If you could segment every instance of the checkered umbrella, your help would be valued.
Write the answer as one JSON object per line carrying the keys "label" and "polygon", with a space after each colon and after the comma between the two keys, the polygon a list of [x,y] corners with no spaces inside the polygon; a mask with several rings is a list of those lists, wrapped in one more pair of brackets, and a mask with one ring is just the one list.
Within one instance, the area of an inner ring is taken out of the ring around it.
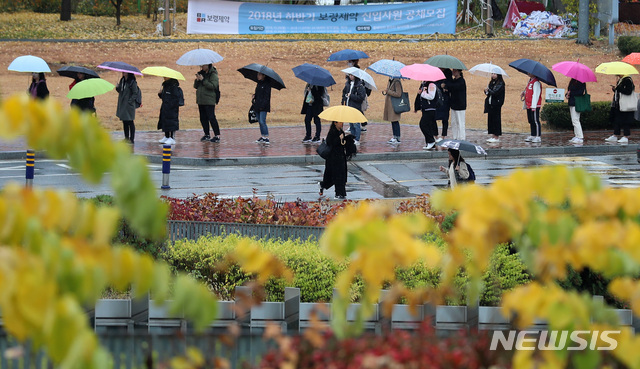
{"label": "checkered umbrella", "polygon": [[480,146],[473,143],[467,141],[461,140],[446,139],[439,142],[438,145],[442,147],[470,152],[471,152],[483,155],[487,154],[485,150]]}

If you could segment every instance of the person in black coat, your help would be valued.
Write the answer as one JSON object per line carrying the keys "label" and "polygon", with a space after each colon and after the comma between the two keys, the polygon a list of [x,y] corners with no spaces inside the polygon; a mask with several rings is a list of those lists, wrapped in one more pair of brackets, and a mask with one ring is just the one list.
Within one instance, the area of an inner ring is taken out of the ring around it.
{"label": "person in black coat", "polygon": [[[635,87],[632,79],[628,74],[627,76],[617,75],[618,80],[615,86],[611,86],[612,90],[614,93],[610,114],[610,120],[613,124],[614,130],[613,135],[606,139],[607,142],[617,142],[623,144],[628,144],[628,136],[630,136],[630,127],[634,120],[634,111],[620,111],[620,99],[621,95],[631,95],[634,91]],[[623,136],[619,140],[618,137],[623,129]]]}
{"label": "person in black coat", "polygon": [[324,189],[328,189],[335,185],[335,199],[346,199],[347,167],[347,157],[345,149],[347,142],[343,129],[343,123],[333,121],[326,138],[326,143],[331,149],[329,156],[325,162],[325,169],[323,179],[319,184],[319,193],[322,197]]}
{"label": "person in black coat", "polygon": [[[305,114],[305,120],[304,120],[306,132],[305,136],[302,141],[303,143],[320,142],[321,127],[321,121],[318,115],[323,111],[324,107],[322,97],[325,91],[325,87],[307,84],[305,90],[304,99],[301,111],[301,114]],[[313,119],[315,126],[315,135],[311,138],[311,120]]]}
{"label": "person in black coat", "polygon": [[[443,97],[444,97],[442,105],[436,108],[435,118],[437,123],[438,120],[442,121],[442,135],[436,138],[436,142],[439,142],[447,137],[451,106],[450,101],[449,91],[447,89],[446,91],[439,87],[442,92]],[[446,68],[440,68],[444,75],[445,75],[445,79],[440,80],[436,82],[437,86],[447,85],[445,83],[452,81],[452,73],[450,69]]]}
{"label": "person in black coat", "polygon": [[499,142],[499,138],[502,134],[501,125],[501,109],[504,103],[506,86],[503,79],[502,75],[493,73],[491,75],[491,80],[488,86],[484,91],[485,95],[486,95],[484,107],[484,112],[487,113],[488,134],[492,136],[486,140],[490,143],[495,143]]}
{"label": "person in black coat", "polygon": [[49,96],[49,91],[47,87],[46,80],[44,73],[40,72],[41,73],[32,73],[32,81],[28,90],[31,97],[35,99],[44,99]]}
{"label": "person in black coat", "polygon": [[570,141],[570,143],[579,144],[583,143],[584,138],[582,129],[580,121],[580,112],[577,112],[575,108],[575,96],[583,96],[586,92],[586,83],[577,80],[572,78],[569,83],[565,96],[568,100],[568,102],[572,124],[574,128],[574,137]]}
{"label": "person in black coat", "polygon": [[267,114],[270,110],[271,89],[271,85],[264,74],[258,72],[257,77],[258,80],[253,97],[253,106],[257,116],[259,124],[261,136],[256,142],[270,145],[268,128],[266,120]]}
{"label": "person in black coat", "polygon": [[179,87],[179,83],[176,79],[165,77],[162,86],[162,90],[157,94],[162,101],[157,129],[162,130],[166,135],[158,142],[165,144],[172,145],[176,143],[174,136],[175,131],[179,130],[179,107],[184,105],[184,98],[182,89]]}
{"label": "person in black coat", "polygon": [[[348,79],[346,82],[342,92],[342,99],[341,104],[355,108],[362,112],[362,104],[366,97],[366,92],[364,84],[362,80],[348,73]],[[350,123],[350,134],[354,136],[355,144],[358,145],[361,137],[361,123]]]}
{"label": "person in black coat", "polygon": [[[86,97],[88,98],[76,99],[71,100],[70,106],[74,106],[78,107],[82,111],[87,111],[95,114],[96,110],[95,105],[95,97]],[[70,85],[69,88],[71,90],[77,83],[87,79],[86,74],[78,72],[74,80]]]}
{"label": "person in black coat", "polygon": [[455,68],[452,72],[452,77],[451,81],[447,81],[440,86],[449,91],[451,108],[451,128],[453,139],[463,140],[466,138],[465,127],[467,101],[466,96],[467,93],[466,88],[466,83],[464,79],[462,71]]}
{"label": "person in black coat", "polygon": [[419,124],[420,129],[424,136],[426,144],[423,148],[425,150],[429,150],[435,147],[436,142],[435,138],[438,133],[435,117],[437,104],[437,94],[439,93],[435,82],[429,81],[423,81],[420,86],[414,102],[414,112],[421,111],[422,115]]}

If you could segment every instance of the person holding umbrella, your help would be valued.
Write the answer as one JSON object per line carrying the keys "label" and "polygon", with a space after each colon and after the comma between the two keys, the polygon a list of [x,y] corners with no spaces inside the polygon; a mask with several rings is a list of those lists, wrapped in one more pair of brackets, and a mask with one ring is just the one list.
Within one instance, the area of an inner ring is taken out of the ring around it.
{"label": "person holding umbrella", "polygon": [[[447,138],[451,106],[450,99],[450,94],[448,90],[444,91],[441,88],[440,92],[442,92],[443,98],[443,104],[437,107],[435,116],[436,124],[438,120],[442,121],[442,134],[436,138],[437,142]],[[449,83],[453,80],[452,75],[451,69],[447,68],[440,68],[440,69],[446,77],[436,82],[436,86],[441,86],[444,84]]]}
{"label": "person holding umbrella", "polygon": [[492,143],[498,143],[500,139],[498,138],[502,135],[501,126],[501,109],[504,103],[505,93],[506,88],[505,83],[501,74],[491,73],[491,79],[488,85],[484,90],[485,95],[486,95],[484,107],[484,111],[487,115],[488,133],[491,137],[487,139],[487,142]]}
{"label": "person holding umbrella", "polygon": [[257,82],[252,101],[253,106],[256,112],[259,124],[261,137],[255,142],[265,144],[270,144],[268,128],[266,119],[268,111],[270,113],[271,85],[263,73],[257,72]]}
{"label": "person holding umbrella", "polygon": [[[466,136],[465,130],[466,118],[465,119],[467,102],[466,95],[466,83],[461,69],[452,69],[452,79],[441,84],[441,88],[448,90],[450,95],[451,113],[451,127],[453,138],[456,139],[464,140]],[[437,134],[437,127],[436,129],[436,136]]]}
{"label": "person holding umbrella", "polygon": [[[352,74],[347,74],[348,79],[346,82],[342,92],[342,104],[356,109],[362,113],[362,104],[366,97],[366,93],[364,85],[361,79],[358,78]],[[356,146],[360,144],[361,132],[361,123],[349,123],[350,127],[350,134],[354,136],[355,142]]]}
{"label": "person holding umbrella", "polygon": [[[633,94],[635,87],[632,79],[630,75],[621,75],[617,75],[617,82],[615,86],[611,86],[613,93],[613,99],[610,111],[610,120],[613,124],[614,130],[613,135],[604,140],[608,142],[615,142],[623,144],[628,144],[628,136],[630,136],[630,127],[634,120],[634,111],[621,111],[620,106],[620,101],[621,95],[629,95]],[[618,137],[622,130],[623,135],[619,140]]]}
{"label": "person holding umbrella", "polygon": [[[219,99],[219,82],[217,70],[212,64],[201,65],[201,69],[197,74],[193,85],[196,90],[196,103],[198,104],[200,120],[204,135],[200,141],[209,141],[215,143],[220,142],[220,131],[218,122],[215,113],[215,108],[216,104]],[[214,137],[210,138],[210,132],[209,125],[213,129]]]}
{"label": "person holding umbrella", "polygon": [[[320,142],[320,136],[322,128],[321,122],[318,115],[323,111],[324,107],[322,98],[325,92],[325,87],[315,85],[307,84],[305,88],[304,101],[300,112],[306,116],[304,120],[306,133],[302,141],[304,143],[315,143]],[[312,132],[311,125],[313,119],[315,126],[315,134],[312,139],[311,132]]]}
{"label": "person holding umbrella", "polygon": [[524,107],[527,111],[527,118],[530,125],[530,132],[532,134],[525,139],[526,142],[539,143],[541,142],[541,125],[539,116],[541,105],[541,84],[538,78],[531,73],[528,73],[529,79],[525,90],[521,92],[521,98],[524,102]]}
{"label": "person holding umbrella", "polygon": [[32,72],[32,81],[28,90],[29,95],[33,98],[42,100],[49,96],[49,91],[47,87],[46,80],[45,76],[43,72]]}
{"label": "person holding umbrella", "polygon": [[579,144],[583,143],[584,138],[582,129],[580,121],[580,114],[582,113],[576,111],[575,102],[575,96],[583,96],[586,92],[586,83],[579,81],[575,78],[571,78],[570,82],[569,82],[565,96],[568,100],[568,104],[570,112],[571,121],[574,128],[574,137],[570,141],[570,143]]}
{"label": "person holding umbrella", "polygon": [[[76,99],[72,99],[70,105],[70,106],[74,106],[78,107],[81,111],[87,111],[95,114],[96,110],[95,105],[95,97],[86,97],[88,98]],[[87,78],[86,74],[81,72],[77,72],[72,83],[68,86],[70,91],[75,85],[81,81],[85,80]]]}
{"label": "person holding umbrella", "polygon": [[118,100],[116,112],[116,116],[123,122],[123,127],[125,140],[133,144],[135,139],[135,112],[137,107],[136,104],[136,100],[139,100],[138,95],[139,91],[135,75],[131,73],[122,72],[122,76],[115,88],[118,93]]}
{"label": "person holding umbrella", "polygon": [[158,94],[159,97],[162,101],[157,129],[162,130],[165,135],[159,142],[163,144],[174,145],[176,142],[174,135],[175,131],[179,130],[179,107],[184,105],[183,90],[179,87],[179,83],[177,79],[163,76],[164,80],[162,88]]}
{"label": "person holding umbrella", "polygon": [[452,189],[456,187],[459,182],[468,181],[471,175],[468,165],[462,157],[459,150],[449,148],[448,153],[449,159],[447,167],[441,166],[439,168],[442,172],[446,174],[448,178],[448,186]]}
{"label": "person holding umbrella", "polygon": [[437,88],[435,82],[425,81],[421,83],[414,105],[414,112],[421,110],[422,115],[419,125],[421,131],[425,138],[426,146],[423,147],[424,150],[430,150],[436,145],[435,137],[438,135],[435,117],[436,106],[437,106],[436,100]]}
{"label": "person holding umbrella", "polygon": [[328,157],[325,162],[325,170],[323,176],[323,180],[319,182],[319,194],[321,197],[324,193],[324,189],[328,189],[335,185],[335,199],[342,200],[346,198],[347,166],[347,157],[345,149],[347,142],[342,122],[333,121],[331,125],[325,141],[331,150]]}
{"label": "person holding umbrella", "polygon": [[401,79],[391,77],[389,80],[386,91],[382,91],[382,93],[385,97],[385,102],[383,114],[383,120],[391,122],[392,134],[393,136],[387,143],[394,145],[401,143],[400,138],[401,136],[399,119],[401,119],[401,113],[396,113],[391,102],[391,97],[400,98],[403,93],[403,89]]}

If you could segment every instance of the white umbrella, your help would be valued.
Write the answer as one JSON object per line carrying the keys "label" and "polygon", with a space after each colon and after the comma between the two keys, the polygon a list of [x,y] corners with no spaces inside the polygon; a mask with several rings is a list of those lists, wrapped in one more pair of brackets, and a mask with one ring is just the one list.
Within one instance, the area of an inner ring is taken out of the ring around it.
{"label": "white umbrella", "polygon": [[503,75],[503,77],[510,78],[505,71],[500,67],[496,65],[489,63],[484,63],[473,66],[469,71],[471,74],[490,78],[492,73]]}
{"label": "white umbrella", "polygon": [[341,70],[342,72],[353,75],[358,78],[362,80],[368,88],[372,89],[377,90],[377,88],[373,79],[368,73],[363,70],[356,67],[351,67]]}
{"label": "white umbrella", "polygon": [[20,56],[14,59],[10,65],[9,64],[8,70],[12,71],[25,72],[33,72],[37,73],[42,72],[52,72],[47,64],[42,58],[30,55],[26,55],[24,56]]}
{"label": "white umbrella", "polygon": [[216,63],[223,60],[223,57],[217,53],[211,50],[207,49],[196,49],[188,52],[184,54],[175,62],[179,65],[190,66],[195,66],[206,65]]}

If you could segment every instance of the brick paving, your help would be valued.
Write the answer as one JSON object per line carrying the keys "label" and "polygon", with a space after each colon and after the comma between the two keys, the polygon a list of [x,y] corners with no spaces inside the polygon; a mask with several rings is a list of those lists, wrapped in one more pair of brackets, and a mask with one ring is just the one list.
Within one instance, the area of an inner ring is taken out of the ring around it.
{"label": "brick paving", "polygon": [[[304,126],[269,127],[271,145],[258,144],[254,141],[260,137],[258,125],[252,127],[222,129],[220,143],[200,142],[202,130],[181,130],[176,133],[176,143],[171,150],[173,158],[220,159],[301,156],[314,156],[317,144],[303,144],[301,141],[305,134]],[[612,144],[605,142],[603,139],[611,135],[611,131],[586,131],[583,145],[573,145],[568,142],[573,136],[573,132],[543,132],[541,143],[534,144],[523,141],[529,133],[505,133],[498,144],[490,144],[485,141],[488,137],[485,131],[477,130],[467,130],[467,140],[480,145],[485,148],[489,156],[511,149],[539,148],[575,147],[578,154],[582,151],[592,153],[596,151],[604,152],[613,149],[617,151],[634,151],[640,141],[640,132],[633,130],[626,150],[616,143]],[[387,123],[369,123],[367,131],[362,133],[359,154],[377,154],[423,152],[425,141],[417,125],[401,125],[402,141],[399,145],[391,145],[386,143],[391,136],[391,126]],[[164,135],[159,131],[137,131],[133,153],[140,155],[161,157],[162,153],[162,145],[157,142]],[[27,148],[23,141],[0,141],[0,153],[22,152]],[[120,131],[112,132],[114,140],[122,139],[124,134]],[[323,124],[322,137],[326,137],[329,128],[329,124]],[[432,151],[444,150],[436,146]]]}

